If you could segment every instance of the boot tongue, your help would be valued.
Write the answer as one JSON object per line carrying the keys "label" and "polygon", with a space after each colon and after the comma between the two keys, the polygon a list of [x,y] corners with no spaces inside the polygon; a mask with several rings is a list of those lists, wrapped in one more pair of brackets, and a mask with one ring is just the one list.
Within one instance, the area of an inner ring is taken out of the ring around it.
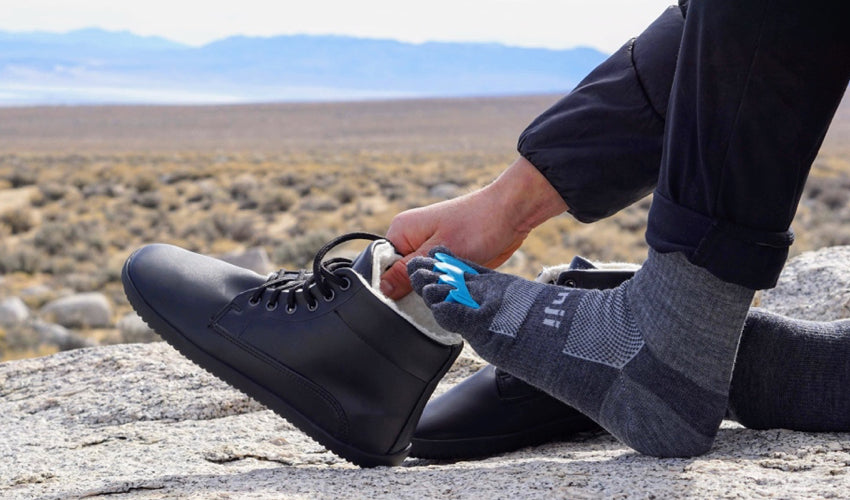
{"label": "boot tongue", "polygon": [[614,288],[634,275],[637,268],[623,264],[618,267],[608,267],[604,264],[601,268],[583,257],[576,256],[571,262],[568,269],[559,273],[555,280],[555,285],[589,289],[600,289]]}
{"label": "boot tongue", "polygon": [[351,267],[354,271],[363,276],[367,283],[371,283],[372,279],[372,271],[374,256],[374,248],[381,240],[373,242],[353,260]]}
{"label": "boot tongue", "polygon": [[574,256],[569,266],[569,269],[574,270],[596,269],[596,266],[592,262],[585,258],[580,256]]}

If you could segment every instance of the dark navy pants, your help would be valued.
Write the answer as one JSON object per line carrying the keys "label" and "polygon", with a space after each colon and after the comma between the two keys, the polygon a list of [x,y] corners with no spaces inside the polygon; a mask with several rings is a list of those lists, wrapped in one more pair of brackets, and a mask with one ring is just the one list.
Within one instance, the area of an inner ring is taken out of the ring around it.
{"label": "dark navy pants", "polygon": [[650,246],[661,253],[682,251],[690,261],[726,281],[757,289],[774,287],[793,239],[790,228],[808,172],[850,79],[850,0],[807,2],[796,0],[690,0],[688,7],[669,100],[662,147],[661,167],[650,213],[646,237]]}

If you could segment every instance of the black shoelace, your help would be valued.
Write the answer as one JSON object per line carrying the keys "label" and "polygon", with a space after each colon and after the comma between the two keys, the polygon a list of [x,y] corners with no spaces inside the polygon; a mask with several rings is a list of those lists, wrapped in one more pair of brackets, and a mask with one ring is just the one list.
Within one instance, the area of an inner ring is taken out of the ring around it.
{"label": "black shoelace", "polygon": [[318,307],[319,300],[332,301],[335,296],[334,285],[343,291],[348,289],[351,284],[350,280],[346,277],[335,274],[338,269],[352,266],[352,260],[345,258],[335,258],[323,261],[326,254],[333,248],[345,242],[357,239],[363,239],[373,241],[385,238],[378,235],[362,232],[356,232],[340,236],[325,244],[317,253],[314,259],[312,273],[306,270],[292,271],[281,269],[271,275],[265,283],[258,288],[249,300],[250,304],[257,305],[266,292],[270,292],[266,304],[268,310],[277,309],[281,294],[285,295],[286,313],[294,313],[297,308],[299,296],[306,303],[308,310],[313,311]]}

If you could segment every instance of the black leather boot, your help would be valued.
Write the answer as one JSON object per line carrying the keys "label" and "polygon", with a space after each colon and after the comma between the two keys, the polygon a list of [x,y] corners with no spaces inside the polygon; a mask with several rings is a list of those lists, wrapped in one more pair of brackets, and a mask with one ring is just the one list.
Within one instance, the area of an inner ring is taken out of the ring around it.
{"label": "black leather boot", "polygon": [[[139,315],[184,356],[267,406],[333,452],[362,467],[399,464],[407,456],[414,428],[431,393],[461,351],[462,344],[456,335],[421,328],[374,288],[373,270],[387,254],[393,255],[392,245],[376,236],[357,232],[331,241],[317,253],[311,273],[280,270],[267,278],[247,270],[172,246],[159,244],[142,247],[128,259],[121,274],[127,296]],[[327,251],[341,242],[361,238],[376,240],[355,261],[339,258],[322,261]]]}
{"label": "black leather boot", "polygon": [[[602,430],[597,424],[570,406],[498,368],[488,365],[427,405],[412,440],[411,457],[437,459],[462,459],[486,456],[515,450],[524,447],[562,440],[581,432]],[[614,288],[633,276],[634,270],[597,269],[588,260],[578,257],[570,264],[570,269],[558,273],[553,280],[542,280],[562,286],[599,289]]]}

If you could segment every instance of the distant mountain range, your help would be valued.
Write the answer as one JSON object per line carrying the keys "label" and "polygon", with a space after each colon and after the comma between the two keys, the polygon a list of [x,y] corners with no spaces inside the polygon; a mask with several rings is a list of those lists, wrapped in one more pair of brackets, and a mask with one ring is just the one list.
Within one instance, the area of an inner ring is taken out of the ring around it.
{"label": "distant mountain range", "polygon": [[64,34],[0,32],[0,105],[39,104],[152,103],[221,103],[312,100],[316,101],[435,96],[475,96],[567,92],[607,55],[591,48],[555,50],[510,47],[496,44],[434,42],[419,44],[338,36],[231,37],[196,48],[161,38],[88,28]]}

